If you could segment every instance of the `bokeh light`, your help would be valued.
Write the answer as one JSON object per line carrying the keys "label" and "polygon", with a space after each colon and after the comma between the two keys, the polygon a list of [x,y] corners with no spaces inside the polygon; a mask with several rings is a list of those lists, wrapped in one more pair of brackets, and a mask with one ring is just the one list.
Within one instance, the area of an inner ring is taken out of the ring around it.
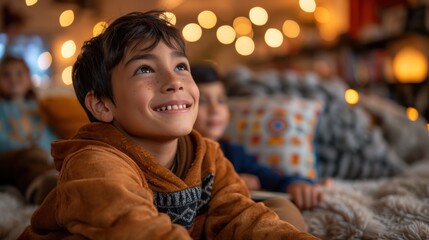
{"label": "bokeh light", "polygon": [[423,53],[413,47],[408,46],[403,48],[394,56],[393,63],[393,73],[397,80],[402,83],[419,83],[423,81],[426,77],[428,73],[428,62],[426,58]]}
{"label": "bokeh light", "polygon": [[198,22],[200,25],[202,27],[206,29],[210,29],[214,27],[215,26],[217,22],[217,18],[215,14],[211,11],[207,10],[203,11],[198,15]]}
{"label": "bokeh light", "polygon": [[64,58],[69,58],[73,56],[75,54],[76,50],[76,45],[74,41],[73,40],[69,40],[65,42],[64,42],[61,48],[61,53]]}
{"label": "bokeh light", "polygon": [[236,35],[234,28],[228,25],[223,25],[218,28],[216,34],[218,40],[223,44],[230,44],[235,41]]}
{"label": "bokeh light", "polygon": [[69,66],[65,68],[62,72],[62,79],[63,83],[67,85],[71,85],[72,83],[72,66]]}
{"label": "bokeh light", "polygon": [[235,48],[236,50],[240,55],[247,56],[253,53],[254,49],[255,49],[255,45],[253,41],[250,37],[244,36],[242,36],[238,38],[235,43]]}
{"label": "bokeh light", "polygon": [[246,36],[252,33],[252,26],[250,20],[247,18],[242,16],[234,19],[233,24],[233,26],[238,36]]}
{"label": "bokeh light", "polygon": [[299,5],[301,9],[305,12],[312,13],[315,11],[316,7],[316,2],[313,0],[299,0]]}
{"label": "bokeh light", "polygon": [[185,40],[189,42],[195,42],[199,40],[201,38],[202,34],[202,29],[198,24],[194,23],[189,23],[183,28],[182,33]]}
{"label": "bokeh light", "polygon": [[252,23],[256,25],[261,26],[267,23],[268,19],[268,14],[266,10],[264,8],[260,7],[253,7],[249,12],[249,17]]}
{"label": "bokeh light", "polygon": [[418,120],[419,114],[416,108],[410,107],[409,106],[406,110],[406,114],[409,120],[414,121]]}
{"label": "bokeh light", "polygon": [[42,52],[44,53],[40,54],[37,60],[38,65],[41,70],[45,70],[49,68],[51,66],[52,62],[52,55],[48,52]]}
{"label": "bokeh light", "polygon": [[96,23],[93,28],[92,33],[93,31],[93,37],[97,36],[103,32],[108,26],[107,22],[103,21],[99,21],[101,22]]}
{"label": "bokeh light", "polygon": [[176,25],[177,19],[175,14],[171,12],[168,11],[164,12],[165,18],[165,20],[167,20],[169,22],[171,23],[169,24]]}
{"label": "bokeh light", "polygon": [[264,37],[266,44],[271,47],[276,48],[282,45],[283,41],[283,35],[281,31],[277,29],[273,28],[271,28],[267,30]]}
{"label": "bokeh light", "polygon": [[59,22],[61,27],[65,27],[69,26],[73,23],[74,19],[74,12],[71,10],[66,10],[62,12],[59,18]]}
{"label": "bokeh light", "polygon": [[27,6],[31,6],[34,5],[39,1],[37,0],[27,0],[25,1]]}
{"label": "bokeh light", "polygon": [[331,15],[328,9],[323,7],[317,7],[314,13],[315,20],[320,23],[324,24],[329,23],[331,19]]}
{"label": "bokeh light", "polygon": [[291,20],[287,20],[283,23],[282,30],[283,33],[286,37],[291,38],[295,38],[299,36],[300,32],[300,28],[299,24],[295,21]]}
{"label": "bokeh light", "polygon": [[352,89],[347,89],[345,92],[345,100],[348,104],[353,105],[357,104],[359,101],[359,94],[356,90]]}

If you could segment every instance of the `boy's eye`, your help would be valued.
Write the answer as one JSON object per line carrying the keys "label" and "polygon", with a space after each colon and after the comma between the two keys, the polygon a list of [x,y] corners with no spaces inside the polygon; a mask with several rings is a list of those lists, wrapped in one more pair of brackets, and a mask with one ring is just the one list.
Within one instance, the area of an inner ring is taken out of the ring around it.
{"label": "boy's eye", "polygon": [[219,96],[218,103],[221,104],[225,104],[226,106],[227,102],[227,97],[225,96],[221,96],[220,98]]}
{"label": "boy's eye", "polygon": [[180,71],[184,71],[188,70],[188,66],[184,63],[180,64],[179,63],[176,67],[176,69]]}
{"label": "boy's eye", "polygon": [[147,66],[142,66],[138,68],[136,72],[136,74],[140,74],[149,73],[153,72],[152,68],[151,68]]}

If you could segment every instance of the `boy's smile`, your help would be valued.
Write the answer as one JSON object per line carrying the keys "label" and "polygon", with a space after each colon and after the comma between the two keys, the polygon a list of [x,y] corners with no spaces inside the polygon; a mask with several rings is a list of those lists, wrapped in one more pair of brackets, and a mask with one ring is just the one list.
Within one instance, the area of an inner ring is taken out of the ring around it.
{"label": "boy's smile", "polygon": [[123,60],[112,70],[112,89],[115,103],[105,98],[106,105],[113,117],[113,124],[128,135],[141,142],[150,141],[170,140],[190,133],[196,118],[198,110],[199,91],[190,73],[189,63],[184,53],[176,49],[171,48],[161,41],[152,49],[148,50],[146,45],[141,44],[130,48],[125,54]]}

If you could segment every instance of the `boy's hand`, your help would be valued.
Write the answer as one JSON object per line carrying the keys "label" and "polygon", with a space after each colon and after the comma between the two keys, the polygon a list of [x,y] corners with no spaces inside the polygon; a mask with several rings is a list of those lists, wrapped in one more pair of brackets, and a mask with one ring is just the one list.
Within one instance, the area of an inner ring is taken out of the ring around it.
{"label": "boy's hand", "polygon": [[261,186],[259,179],[257,176],[250,174],[239,174],[239,175],[244,181],[249,190],[260,190]]}
{"label": "boy's hand", "polygon": [[319,187],[306,182],[295,182],[290,184],[287,190],[287,193],[291,196],[292,200],[297,206],[298,208],[302,210],[307,209],[311,209],[318,206],[322,201],[323,197]]}

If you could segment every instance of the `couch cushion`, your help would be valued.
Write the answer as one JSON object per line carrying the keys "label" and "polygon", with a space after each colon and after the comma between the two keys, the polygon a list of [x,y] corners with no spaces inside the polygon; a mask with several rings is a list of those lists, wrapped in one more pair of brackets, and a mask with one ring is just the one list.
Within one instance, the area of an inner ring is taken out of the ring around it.
{"label": "couch cushion", "polygon": [[49,96],[45,97],[40,100],[40,108],[43,115],[45,116],[48,123],[54,130],[58,134],[60,138],[65,139],[71,138],[81,126],[89,122],[87,115],[78,101],[75,97],[58,95],[59,96]]}
{"label": "couch cushion", "polygon": [[267,165],[281,174],[288,176],[299,176],[313,179],[317,178],[314,138],[318,117],[322,108],[322,104],[318,101],[294,97],[288,97],[281,95],[275,96],[262,96],[246,98],[230,98],[231,120],[224,137],[228,140],[234,142],[244,144],[249,151],[254,154],[260,163]]}

